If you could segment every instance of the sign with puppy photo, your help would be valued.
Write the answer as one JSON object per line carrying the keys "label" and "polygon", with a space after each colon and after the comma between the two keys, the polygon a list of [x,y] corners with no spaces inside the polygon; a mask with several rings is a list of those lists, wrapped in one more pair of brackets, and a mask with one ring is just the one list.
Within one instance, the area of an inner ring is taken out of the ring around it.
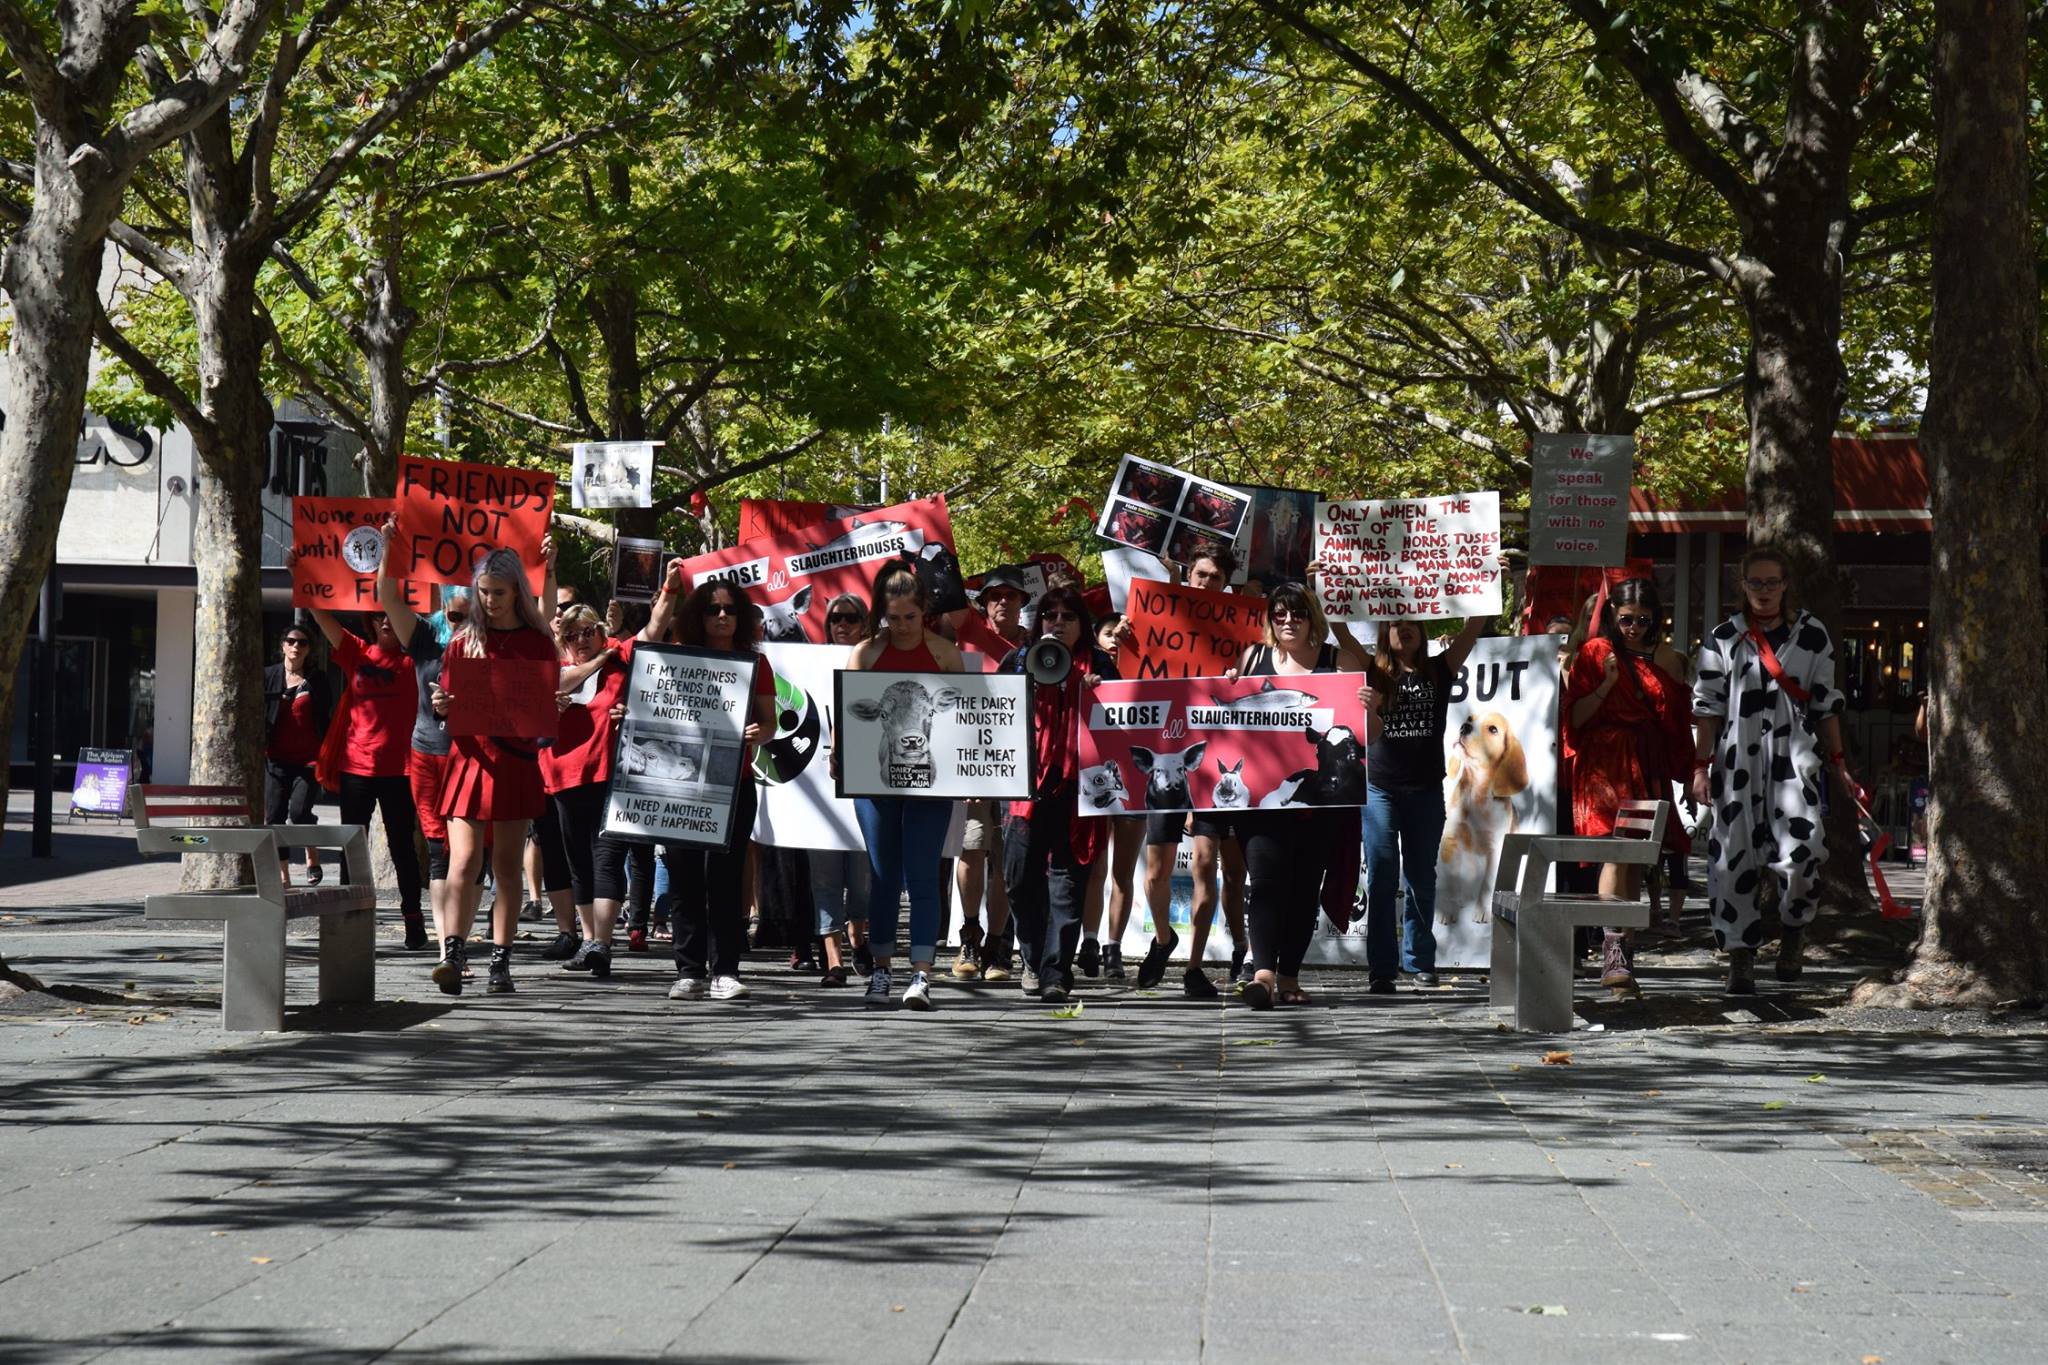
{"label": "sign with puppy photo", "polygon": [[1437,865],[1436,921],[1437,961],[1443,967],[1485,966],[1490,962],[1491,898],[1502,845],[1508,833],[1556,833],[1559,673],[1557,641],[1549,636],[1480,638],[1451,685],[1446,729],[1445,823]]}
{"label": "sign with puppy photo", "polygon": [[837,794],[842,797],[1024,800],[1034,795],[1031,723],[1031,679],[1021,674],[842,671],[835,674],[838,772]]}
{"label": "sign with puppy photo", "polygon": [[751,831],[734,829],[733,817],[739,783],[753,778],[743,759],[755,668],[767,665],[719,652],[641,642],[633,650],[603,832],[624,840],[728,847]]}
{"label": "sign with puppy photo", "polygon": [[1214,811],[1364,805],[1366,797],[1364,708],[1358,696],[1365,675],[1336,673],[1238,679],[1200,678],[1105,682],[1095,689],[1080,732],[1080,813],[1100,816],[1152,811]]}

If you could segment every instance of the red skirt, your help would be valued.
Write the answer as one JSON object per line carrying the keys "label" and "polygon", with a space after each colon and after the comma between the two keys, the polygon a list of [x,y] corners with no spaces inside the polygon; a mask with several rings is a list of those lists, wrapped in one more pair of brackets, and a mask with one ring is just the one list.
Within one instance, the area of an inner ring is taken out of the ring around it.
{"label": "red skirt", "polygon": [[408,759],[408,777],[422,836],[430,842],[445,842],[447,835],[446,825],[439,808],[447,770],[451,762],[451,755],[434,755],[411,750]]}
{"label": "red skirt", "polygon": [[487,737],[457,736],[442,781],[438,811],[442,816],[489,822],[531,820],[540,817],[546,799],[537,756],[512,750]]}

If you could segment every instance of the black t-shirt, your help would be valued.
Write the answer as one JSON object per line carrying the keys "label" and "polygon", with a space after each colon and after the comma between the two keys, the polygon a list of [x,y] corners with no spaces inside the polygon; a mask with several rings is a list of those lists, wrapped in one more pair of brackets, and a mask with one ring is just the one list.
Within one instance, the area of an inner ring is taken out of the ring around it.
{"label": "black t-shirt", "polygon": [[1371,785],[1386,789],[1425,788],[1442,784],[1446,763],[1444,737],[1452,676],[1442,655],[1432,655],[1417,669],[1400,676],[1394,696],[1380,707],[1381,734],[1368,746],[1368,772]]}

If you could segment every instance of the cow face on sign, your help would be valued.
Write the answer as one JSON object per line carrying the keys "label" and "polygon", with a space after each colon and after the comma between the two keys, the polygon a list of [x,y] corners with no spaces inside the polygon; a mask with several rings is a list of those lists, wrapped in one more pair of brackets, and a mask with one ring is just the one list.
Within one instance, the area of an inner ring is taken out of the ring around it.
{"label": "cow face on sign", "polygon": [[878,745],[878,758],[885,783],[893,789],[906,790],[933,787],[935,778],[930,739],[933,718],[939,713],[952,710],[962,698],[958,689],[947,687],[933,694],[924,685],[907,679],[890,684],[878,700],[863,699],[852,704],[852,713],[863,721],[880,722],[883,728]]}

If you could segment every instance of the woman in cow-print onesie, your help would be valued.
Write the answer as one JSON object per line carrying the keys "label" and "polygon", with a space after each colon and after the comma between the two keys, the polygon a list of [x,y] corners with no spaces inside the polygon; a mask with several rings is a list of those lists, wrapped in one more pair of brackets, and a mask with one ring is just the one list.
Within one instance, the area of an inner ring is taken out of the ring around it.
{"label": "woman in cow-print onesie", "polygon": [[1762,903],[1766,874],[1776,878],[1777,912],[1784,929],[1774,972],[1781,981],[1800,976],[1804,928],[1815,916],[1825,849],[1819,792],[1824,767],[1833,769],[1843,799],[1852,799],[1840,734],[1841,693],[1836,690],[1832,641],[1819,620],[1787,603],[1788,575],[1780,553],[1758,546],[1742,557],[1741,578],[1746,610],[1716,627],[1700,651],[1694,690],[1696,742],[1691,794],[1712,810],[1712,833],[1708,844],[1710,914],[1718,945],[1729,953],[1729,993],[1752,994],[1754,951],[1763,938]]}

